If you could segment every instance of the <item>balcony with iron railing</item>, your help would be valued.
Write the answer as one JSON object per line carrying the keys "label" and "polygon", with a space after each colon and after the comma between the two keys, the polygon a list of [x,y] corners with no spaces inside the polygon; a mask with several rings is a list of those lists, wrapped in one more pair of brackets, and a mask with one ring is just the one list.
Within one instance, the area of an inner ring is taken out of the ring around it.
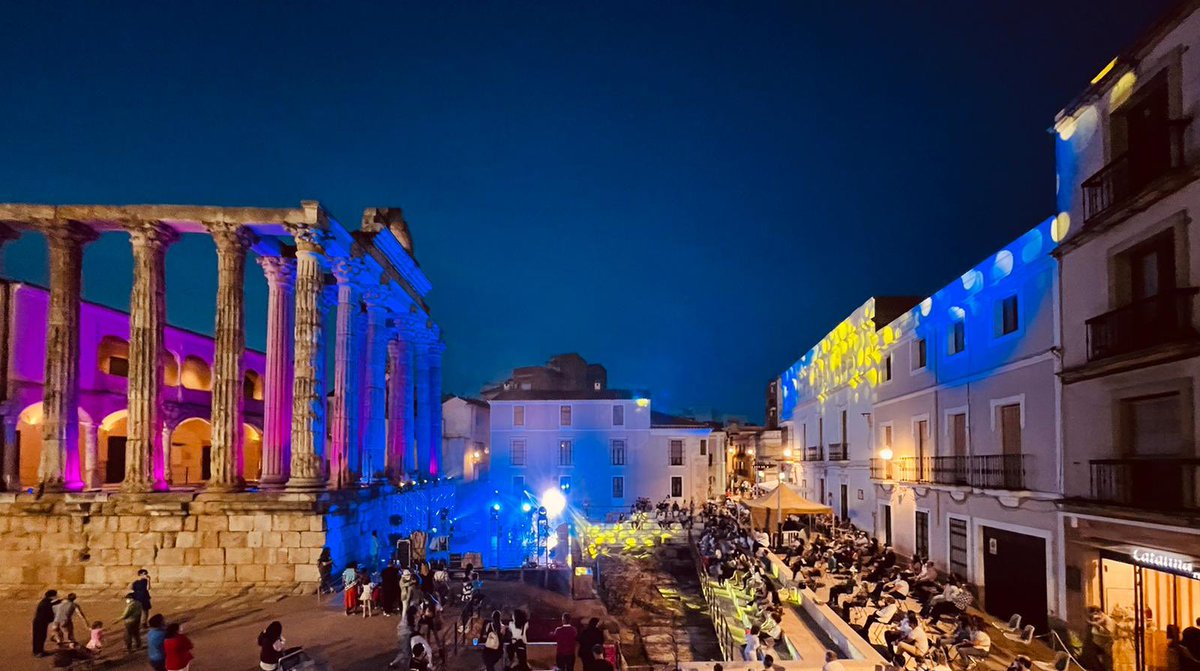
{"label": "balcony with iron railing", "polygon": [[1162,291],[1158,294],[1086,320],[1088,359],[1092,361],[1135,352],[1160,345],[1197,339],[1198,335],[1193,323],[1193,305],[1200,288],[1184,287]]}
{"label": "balcony with iron railing", "polygon": [[805,448],[804,455],[804,461],[811,462],[823,461],[824,458],[822,446],[809,446]]}
{"label": "balcony with iron railing", "polygon": [[1090,460],[1090,500],[1097,502],[1148,510],[1169,511],[1200,511],[1200,458],[1163,458],[1145,457],[1142,458]]}
{"label": "balcony with iron railing", "polygon": [[828,447],[828,461],[846,461],[849,459],[848,452],[848,443],[830,443]]}
{"label": "balcony with iron railing", "polygon": [[1160,179],[1179,172],[1185,167],[1184,132],[1190,119],[1167,120],[1154,138],[1136,141],[1131,150],[1123,152],[1081,184],[1084,210],[1084,223],[1088,224],[1116,213],[1153,187]]}
{"label": "balcony with iron railing", "polygon": [[870,465],[872,480],[891,480],[908,483],[953,486],[966,486],[984,489],[1017,490],[1026,489],[1026,470],[1033,456],[1025,454],[1003,455],[947,456],[925,457],[901,457],[889,460],[872,459]]}

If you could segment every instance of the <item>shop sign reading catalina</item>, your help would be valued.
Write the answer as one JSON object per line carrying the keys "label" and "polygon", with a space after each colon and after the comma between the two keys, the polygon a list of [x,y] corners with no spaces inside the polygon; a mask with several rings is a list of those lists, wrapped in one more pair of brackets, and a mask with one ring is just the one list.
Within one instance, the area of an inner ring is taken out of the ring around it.
{"label": "shop sign reading catalina", "polygon": [[1130,549],[1129,555],[1138,565],[1168,572],[1190,578],[1200,580],[1200,572],[1196,568],[1196,561],[1191,558],[1175,555],[1152,549],[1134,547]]}

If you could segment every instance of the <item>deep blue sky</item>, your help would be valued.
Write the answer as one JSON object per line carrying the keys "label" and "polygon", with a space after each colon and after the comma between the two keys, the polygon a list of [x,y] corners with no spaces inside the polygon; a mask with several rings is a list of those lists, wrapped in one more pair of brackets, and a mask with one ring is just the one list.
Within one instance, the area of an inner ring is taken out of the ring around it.
{"label": "deep blue sky", "polygon": [[[40,2],[5,2],[0,15],[0,201],[60,203],[177,203],[283,206],[318,198],[352,229],[366,206],[403,206],[411,223],[420,262],[436,286],[430,300],[448,341],[445,390],[468,394],[515,366],[539,363],[554,353],[576,351],[609,367],[611,385],[649,387],[663,410],[710,409],[762,419],[764,385],[871,293],[927,294],[1054,211],[1052,116],[1171,3],[1160,0],[718,3],[684,2],[405,3],[301,2]],[[212,332],[216,258],[209,240],[192,237],[169,252],[169,320],[175,325]],[[125,308],[130,284],[127,239],[112,234],[87,249],[84,292],[88,299]],[[45,283],[45,243],[28,235],[5,250],[8,275]],[[247,344],[262,348],[265,284],[251,272]]]}

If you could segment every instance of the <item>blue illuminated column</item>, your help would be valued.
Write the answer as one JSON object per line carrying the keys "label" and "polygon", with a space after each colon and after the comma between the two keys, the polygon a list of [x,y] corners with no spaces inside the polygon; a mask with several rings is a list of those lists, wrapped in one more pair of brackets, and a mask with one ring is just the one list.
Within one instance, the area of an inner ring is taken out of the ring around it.
{"label": "blue illuminated column", "polygon": [[330,481],[336,487],[346,486],[354,480],[354,467],[358,465],[352,453],[352,440],[358,430],[358,387],[355,383],[355,328],[360,307],[356,282],[362,270],[361,261],[343,258],[335,261],[333,271],[337,284],[337,310],[335,351],[334,390],[332,427],[332,441],[330,459]]}
{"label": "blue illuminated column", "polygon": [[387,401],[386,378],[388,359],[387,307],[386,302],[389,298],[389,292],[383,287],[369,289],[364,295],[367,323],[366,329],[365,364],[363,368],[365,393],[363,431],[364,468],[362,472],[365,480],[369,480],[384,472],[387,462]]}
{"label": "blue illuminated column", "polygon": [[439,341],[429,345],[429,364],[428,401],[427,406],[429,410],[429,439],[427,443],[428,451],[422,455],[428,471],[431,475],[439,475],[441,471],[442,435],[442,356],[446,348],[445,343]]}
{"label": "blue illuminated column", "polygon": [[414,352],[415,411],[416,418],[415,435],[415,450],[408,451],[413,455],[410,470],[428,473],[430,451],[432,415],[430,405],[430,343],[422,339],[416,346]]}
{"label": "blue illuminated column", "polygon": [[412,344],[398,333],[388,344],[388,416],[387,431],[388,451],[387,466],[393,481],[398,483],[403,481],[408,470],[409,454],[412,450],[414,427],[412,392]]}

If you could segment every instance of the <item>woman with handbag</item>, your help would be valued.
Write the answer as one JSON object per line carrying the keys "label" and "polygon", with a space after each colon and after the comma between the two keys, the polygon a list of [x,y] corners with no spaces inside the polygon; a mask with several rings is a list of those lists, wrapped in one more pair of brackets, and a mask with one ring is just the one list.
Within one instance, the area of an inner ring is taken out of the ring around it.
{"label": "woman with handbag", "polygon": [[496,671],[496,664],[502,659],[510,634],[508,628],[503,625],[499,611],[493,611],[490,619],[485,625],[481,638],[482,649],[481,653],[486,671]]}

